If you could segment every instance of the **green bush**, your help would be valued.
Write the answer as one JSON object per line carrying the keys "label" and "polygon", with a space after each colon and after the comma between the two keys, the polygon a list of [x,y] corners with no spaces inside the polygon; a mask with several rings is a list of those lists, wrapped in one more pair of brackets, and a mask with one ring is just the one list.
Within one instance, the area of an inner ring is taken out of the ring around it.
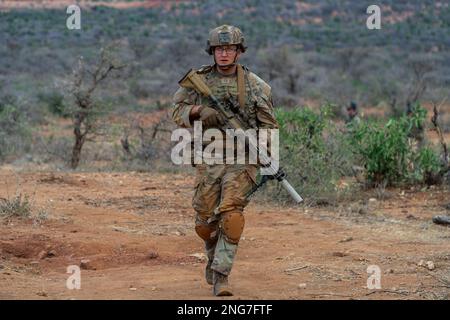
{"label": "green bush", "polygon": [[313,150],[318,151],[323,147],[322,133],[327,123],[329,111],[328,109],[322,108],[320,114],[316,114],[310,108],[298,108],[291,111],[277,110],[276,117],[280,126],[280,140],[284,143],[286,148],[292,148],[298,144]]}
{"label": "green bush", "polygon": [[[288,176],[288,180],[306,200],[308,204],[332,204],[350,194],[353,190],[352,186],[344,183],[342,179],[353,175],[357,172],[365,172],[367,185],[373,187],[379,185],[390,186],[402,184],[439,184],[442,168],[438,155],[432,148],[421,145],[417,147],[413,142],[416,138],[411,133],[419,127],[423,127],[427,111],[417,105],[412,115],[389,120],[385,123],[378,120],[362,121],[340,130],[332,120],[333,114],[331,104],[320,108],[318,112],[305,108],[298,108],[291,110],[276,110],[276,117],[280,126],[280,161]],[[265,196],[283,200],[290,198],[277,184],[269,183],[265,191]]]}
{"label": "green bush", "polygon": [[408,161],[411,149],[408,145],[408,133],[406,119],[402,118],[398,120],[392,119],[385,125],[375,122],[363,122],[353,130],[354,152],[361,160],[366,169],[367,179],[369,183],[380,184],[378,183],[386,182],[388,186],[402,180],[406,177]]}
{"label": "green bush", "polygon": [[442,166],[438,156],[434,150],[428,147],[424,147],[418,152],[414,160],[414,172],[413,179],[416,181],[423,182],[427,184],[434,184],[440,182],[440,179]]}
{"label": "green bush", "polygon": [[69,116],[64,103],[64,96],[61,94],[57,92],[52,92],[50,93],[42,93],[38,94],[38,99],[43,103],[52,114],[61,117],[67,117]]}
{"label": "green bush", "polygon": [[[351,170],[351,154],[348,142],[343,134],[339,131],[331,120],[332,115],[331,106],[323,106],[318,113],[308,108],[299,108],[292,110],[277,110],[276,117],[280,126],[279,136],[280,140],[280,157],[281,165],[287,173],[289,181],[306,200],[309,205],[332,203],[337,200],[339,195],[337,186],[341,177]],[[270,183],[266,190],[267,195],[273,197],[274,188],[280,187]],[[290,196],[285,192],[281,192],[277,195],[277,199],[286,199]]]}
{"label": "green bush", "polygon": [[386,124],[376,121],[365,121],[353,128],[352,135],[352,146],[354,154],[358,157],[366,169],[367,181],[369,185],[385,184],[391,186],[400,184],[423,183],[431,183],[430,177],[436,176],[440,168],[438,157],[432,149],[421,146],[417,149],[411,141],[411,138],[414,139],[414,131],[423,127],[426,114],[426,110],[417,105],[411,116],[405,115],[397,119],[390,119]]}

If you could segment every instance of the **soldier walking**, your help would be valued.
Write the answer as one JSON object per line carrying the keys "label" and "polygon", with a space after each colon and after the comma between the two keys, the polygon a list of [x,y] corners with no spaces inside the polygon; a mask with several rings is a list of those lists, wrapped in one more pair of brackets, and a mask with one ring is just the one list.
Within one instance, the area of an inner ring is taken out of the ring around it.
{"label": "soldier walking", "polygon": [[[213,293],[217,296],[225,296],[233,294],[228,280],[237,251],[239,241],[244,228],[244,209],[249,201],[245,195],[256,185],[257,164],[233,164],[193,164],[196,169],[195,191],[192,201],[193,208],[196,212],[195,231],[204,242],[208,260],[205,271],[205,276],[207,283],[213,285]],[[197,72],[216,97],[220,100],[230,99],[238,102],[240,111],[244,114],[249,126],[256,129],[271,129],[278,128],[278,124],[274,116],[271,89],[262,79],[237,62],[240,57],[246,50],[243,34],[239,28],[227,25],[223,25],[210,31],[207,43],[206,52],[214,57],[214,64],[201,67]],[[213,103],[192,89],[180,87],[175,94],[173,100],[172,118],[178,126],[185,128],[192,128],[195,121],[201,121],[203,130],[214,128],[224,131],[221,115],[212,107]]]}

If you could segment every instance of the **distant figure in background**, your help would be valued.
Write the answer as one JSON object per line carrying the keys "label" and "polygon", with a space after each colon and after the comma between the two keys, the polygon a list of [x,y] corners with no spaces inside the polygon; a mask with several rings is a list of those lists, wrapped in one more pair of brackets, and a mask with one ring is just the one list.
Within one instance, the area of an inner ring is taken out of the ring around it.
{"label": "distant figure in background", "polygon": [[357,105],[353,100],[347,108],[347,112],[348,118],[346,122],[349,123],[354,121],[358,123],[361,121],[358,115]]}
{"label": "distant figure in background", "polygon": [[407,101],[406,106],[406,114],[407,116],[411,116],[413,113],[413,109],[410,101]]}
{"label": "distant figure in background", "polygon": [[346,121],[347,126],[350,125],[359,125],[361,121],[360,117],[358,116],[358,112],[357,105],[353,100],[347,108],[347,113],[348,117]]}

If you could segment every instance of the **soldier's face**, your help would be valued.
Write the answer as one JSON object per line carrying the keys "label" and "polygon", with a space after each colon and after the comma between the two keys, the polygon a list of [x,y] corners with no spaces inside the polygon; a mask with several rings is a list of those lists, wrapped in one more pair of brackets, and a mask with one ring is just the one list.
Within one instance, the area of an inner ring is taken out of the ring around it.
{"label": "soldier's face", "polygon": [[215,59],[216,63],[220,66],[224,66],[232,64],[233,62],[238,60],[240,53],[237,46],[233,45],[229,45],[231,46],[221,46],[215,47],[214,52]]}

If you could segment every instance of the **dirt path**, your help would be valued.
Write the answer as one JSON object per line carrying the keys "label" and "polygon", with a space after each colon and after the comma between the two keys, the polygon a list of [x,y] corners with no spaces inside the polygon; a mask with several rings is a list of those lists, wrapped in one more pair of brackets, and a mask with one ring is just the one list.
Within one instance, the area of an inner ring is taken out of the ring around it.
{"label": "dirt path", "polygon": [[[202,244],[193,231],[193,211],[190,206],[192,177],[175,174],[125,173],[51,173],[47,172],[15,173],[12,168],[2,167],[0,171],[0,198],[12,197],[18,190],[32,196],[37,207],[44,207],[50,214],[42,224],[15,219],[0,224],[0,299],[211,299],[211,289],[203,280],[204,260],[190,255],[202,252]],[[291,208],[252,202],[246,212],[246,226],[231,279],[236,295],[230,299],[441,299],[450,297],[450,228],[434,225],[430,220],[433,214],[447,213],[443,205],[450,200],[450,191],[433,189],[414,193],[391,190],[391,199],[384,201],[370,201],[365,214],[355,213],[354,204],[322,208]],[[70,290],[66,287],[68,265],[79,265],[82,259],[89,259],[88,270],[81,269],[81,290]],[[381,290],[367,290],[368,265],[378,265],[381,270]],[[435,269],[431,271],[417,264],[421,260],[434,262]]]}

